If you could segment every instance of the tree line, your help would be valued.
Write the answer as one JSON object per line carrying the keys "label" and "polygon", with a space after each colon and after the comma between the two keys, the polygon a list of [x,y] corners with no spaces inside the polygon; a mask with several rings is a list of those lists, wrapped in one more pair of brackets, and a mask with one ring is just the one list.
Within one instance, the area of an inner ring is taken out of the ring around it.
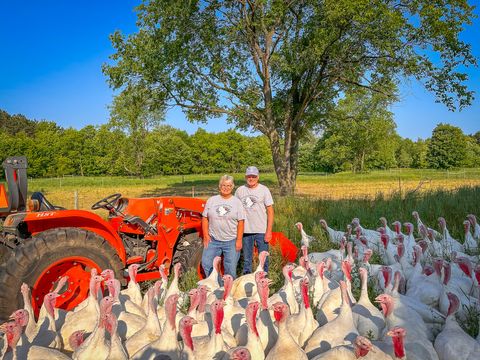
{"label": "tree line", "polygon": [[28,174],[32,177],[51,177],[68,175],[89,176],[142,176],[232,172],[242,172],[247,165],[255,164],[263,171],[273,171],[270,151],[267,140],[261,136],[245,136],[233,130],[217,133],[210,133],[202,129],[190,135],[184,131],[165,125],[159,125],[147,131],[142,139],[140,148],[134,134],[116,127],[112,122],[98,126],[89,125],[81,129],[63,128],[51,121],[37,121],[28,119],[22,115],[10,115],[0,109],[0,151],[3,161],[7,156],[26,155],[28,162]]}
{"label": "tree line", "polygon": [[[268,141],[264,136],[248,136],[232,130],[212,134],[200,128],[192,136],[183,131],[166,125],[158,124],[144,133],[140,142],[131,131],[123,130],[111,122],[97,126],[90,125],[80,129],[64,128],[51,121],[41,121],[31,120],[22,115],[11,115],[0,109],[0,149],[2,160],[9,156],[26,155],[29,165],[28,174],[32,177],[52,177],[68,175],[87,176],[147,176],[161,175],[242,172],[246,166],[254,164],[264,171],[273,171],[273,163]],[[430,139],[414,141],[402,138],[396,133],[394,121],[387,117],[354,122],[334,121],[335,127],[331,126],[321,134],[311,134],[300,145],[300,171],[336,172],[349,170],[360,171],[398,167],[429,168],[480,167],[480,131],[473,135],[464,135],[460,128],[444,124],[437,125]],[[367,135],[376,131],[376,135]],[[340,115],[342,107],[338,110]]]}
{"label": "tree line", "polygon": [[300,151],[300,169],[304,171],[318,171],[331,172],[348,171],[359,172],[372,169],[405,168],[421,168],[448,169],[462,167],[480,167],[480,131],[466,136],[460,128],[447,124],[441,123],[434,127],[431,138],[413,140],[400,137],[397,132],[393,114],[389,109],[389,105],[395,100],[376,93],[368,92],[364,90],[358,90],[348,94],[338,102],[335,108],[331,110],[320,137],[308,137],[303,141]]}

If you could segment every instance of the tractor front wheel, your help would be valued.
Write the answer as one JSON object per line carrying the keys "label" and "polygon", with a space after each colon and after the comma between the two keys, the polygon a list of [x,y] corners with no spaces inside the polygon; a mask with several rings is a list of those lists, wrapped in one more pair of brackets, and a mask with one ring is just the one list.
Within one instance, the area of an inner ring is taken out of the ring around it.
{"label": "tractor front wheel", "polygon": [[178,263],[182,263],[182,273],[184,273],[191,269],[196,269],[200,277],[202,277],[201,271],[201,260],[203,252],[203,241],[197,232],[192,232],[194,233],[185,234],[180,237],[177,243],[175,251],[173,256],[172,265]]}
{"label": "tractor front wheel", "polygon": [[58,228],[45,231],[25,241],[23,245],[19,246],[9,260],[0,266],[0,321],[6,320],[13,311],[23,307],[23,299],[20,292],[22,283],[26,283],[31,288],[32,298],[32,306],[37,317],[45,295],[54,289],[59,279],[64,276],[68,276],[68,283],[59,291],[60,295],[57,299],[56,306],[66,310],[71,310],[88,296],[90,274],[91,268],[96,268],[99,272],[108,268],[114,270],[116,278],[123,279],[122,272],[123,264],[116,252],[107,241],[95,233],[76,228]]}

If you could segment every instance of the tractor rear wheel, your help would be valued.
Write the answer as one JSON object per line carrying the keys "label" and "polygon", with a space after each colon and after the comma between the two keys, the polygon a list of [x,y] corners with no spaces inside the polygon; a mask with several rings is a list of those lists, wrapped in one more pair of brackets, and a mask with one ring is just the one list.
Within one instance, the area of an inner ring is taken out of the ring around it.
{"label": "tractor rear wheel", "polygon": [[96,268],[99,272],[108,268],[114,270],[116,278],[123,279],[122,269],[125,267],[116,252],[107,241],[95,233],[77,228],[57,228],[45,231],[36,235],[17,248],[9,260],[0,266],[0,321],[6,320],[13,311],[23,307],[23,301],[20,291],[22,283],[26,283],[31,288],[33,308],[37,317],[46,294],[54,289],[59,279],[64,276],[68,276],[68,284],[58,292],[61,296],[57,298],[56,306],[66,310],[71,310],[88,296],[90,274],[91,268]]}
{"label": "tractor rear wheel", "polygon": [[182,263],[182,274],[193,268],[198,270],[199,269],[203,252],[203,240],[196,231],[192,233],[186,234],[181,236],[177,243],[175,252],[174,253],[172,261],[172,265],[178,263]]}
{"label": "tractor rear wheel", "polygon": [[7,261],[12,252],[8,247],[1,243],[0,244],[0,264],[2,264]]}

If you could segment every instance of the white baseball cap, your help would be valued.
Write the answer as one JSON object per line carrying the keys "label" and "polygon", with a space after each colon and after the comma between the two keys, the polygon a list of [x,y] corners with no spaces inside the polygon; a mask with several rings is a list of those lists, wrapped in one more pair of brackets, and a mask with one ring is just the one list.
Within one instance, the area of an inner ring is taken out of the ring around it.
{"label": "white baseball cap", "polygon": [[248,176],[250,175],[259,176],[259,169],[258,171],[257,167],[253,166],[248,166],[250,167],[247,167],[245,175]]}

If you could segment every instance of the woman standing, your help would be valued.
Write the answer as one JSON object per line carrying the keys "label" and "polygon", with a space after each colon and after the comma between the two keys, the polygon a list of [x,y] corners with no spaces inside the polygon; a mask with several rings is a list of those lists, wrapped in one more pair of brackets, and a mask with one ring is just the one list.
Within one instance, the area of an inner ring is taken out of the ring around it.
{"label": "woman standing", "polygon": [[233,177],[228,175],[224,175],[220,178],[219,185],[219,190],[220,194],[210,197],[207,201],[202,216],[202,226],[204,245],[204,249],[202,257],[202,266],[206,276],[209,276],[213,268],[213,259],[217,256],[224,255],[224,272],[236,279],[236,269],[242,244],[242,240],[245,215],[243,206],[240,200],[232,194],[234,183]]}

